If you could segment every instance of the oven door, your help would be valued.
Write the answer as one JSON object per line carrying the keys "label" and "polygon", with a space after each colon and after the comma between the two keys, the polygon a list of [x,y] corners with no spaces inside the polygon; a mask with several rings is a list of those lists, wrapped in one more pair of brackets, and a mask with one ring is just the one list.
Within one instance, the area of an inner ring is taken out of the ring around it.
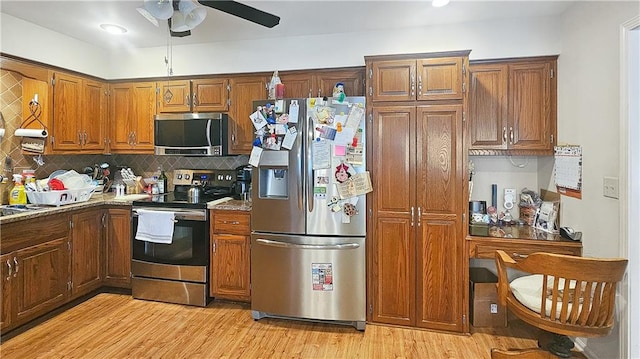
{"label": "oven door", "polygon": [[132,211],[132,256],[134,260],[151,263],[173,265],[207,266],[209,262],[209,228],[207,218],[208,214],[206,209],[191,209],[145,208],[150,210],[167,211],[171,211],[175,213],[176,222],[174,226],[172,241],[170,244],[156,243],[145,241],[135,239],[138,223],[138,216],[135,207]]}

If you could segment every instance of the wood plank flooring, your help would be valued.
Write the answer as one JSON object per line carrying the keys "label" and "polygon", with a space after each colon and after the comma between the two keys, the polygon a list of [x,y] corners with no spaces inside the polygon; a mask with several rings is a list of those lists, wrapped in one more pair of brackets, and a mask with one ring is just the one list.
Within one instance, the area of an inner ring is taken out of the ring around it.
{"label": "wood plank flooring", "polygon": [[101,293],[78,305],[55,316],[36,326],[5,341],[0,346],[1,359],[24,358],[488,358],[491,348],[528,348],[536,346],[535,330],[519,321],[511,321],[509,328],[491,329],[475,329],[471,335],[461,335],[367,324],[365,332],[356,331],[353,327],[298,321],[266,318],[259,321],[252,320],[249,304],[213,302],[206,308],[192,307],[132,299],[129,295]]}

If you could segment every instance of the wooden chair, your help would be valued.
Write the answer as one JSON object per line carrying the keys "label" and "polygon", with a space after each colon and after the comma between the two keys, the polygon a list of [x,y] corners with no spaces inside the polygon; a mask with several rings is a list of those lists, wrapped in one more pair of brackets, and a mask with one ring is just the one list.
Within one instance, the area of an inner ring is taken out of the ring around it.
{"label": "wooden chair", "polygon": [[[527,323],[542,330],[552,340],[538,340],[539,348],[529,350],[527,358],[548,358],[548,351],[560,357],[566,358],[571,357],[571,350],[574,346],[573,341],[567,336],[587,337],[607,336],[613,327],[614,308],[617,283],[623,278],[628,260],[616,258],[611,259],[582,257],[544,253],[534,253],[520,261],[516,261],[503,251],[499,250],[495,253],[498,273],[498,297],[500,304]],[[532,274],[514,280],[510,283],[507,277],[507,267]],[[504,351],[493,349],[492,358],[506,358]]]}

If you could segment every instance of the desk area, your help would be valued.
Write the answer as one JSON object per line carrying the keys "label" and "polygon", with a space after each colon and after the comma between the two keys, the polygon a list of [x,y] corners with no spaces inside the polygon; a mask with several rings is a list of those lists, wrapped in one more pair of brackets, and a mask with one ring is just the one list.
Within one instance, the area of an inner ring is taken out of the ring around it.
{"label": "desk area", "polygon": [[582,254],[582,242],[569,240],[564,238],[557,234],[552,234],[524,225],[514,225],[510,226],[490,226],[488,232],[488,236],[478,236],[471,235],[466,237],[469,243],[468,252],[468,258],[487,259],[495,259],[495,250],[503,250],[515,259],[522,259],[534,252],[545,252],[581,256]]}

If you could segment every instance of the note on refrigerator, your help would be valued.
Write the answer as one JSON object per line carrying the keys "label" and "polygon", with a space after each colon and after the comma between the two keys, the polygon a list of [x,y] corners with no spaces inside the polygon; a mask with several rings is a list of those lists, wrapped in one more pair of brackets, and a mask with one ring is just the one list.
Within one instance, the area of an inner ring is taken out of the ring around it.
{"label": "note on refrigerator", "polygon": [[364,119],[365,113],[364,109],[361,106],[357,105],[353,105],[350,109],[348,116],[345,122],[345,127],[351,128],[355,130],[357,130],[360,125],[360,122]]}
{"label": "note on refrigerator", "polygon": [[293,126],[287,131],[284,138],[282,142],[282,147],[286,149],[290,150],[292,149],[296,139],[297,135],[297,131],[295,127],[296,126]]}
{"label": "note on refrigerator", "polygon": [[299,115],[299,106],[297,100],[291,100],[291,102],[289,106],[289,123],[298,123]]}
{"label": "note on refrigerator", "polygon": [[249,116],[256,130],[258,130],[267,125],[267,122],[260,111],[256,111]]}
{"label": "note on refrigerator", "polygon": [[250,156],[249,160],[249,164],[253,166],[254,167],[258,167],[261,155],[263,151],[262,147],[253,146]]}
{"label": "note on refrigerator", "polygon": [[342,183],[336,183],[336,184],[340,198],[343,199],[349,198],[368,193],[372,191],[372,186],[369,173],[370,172],[366,171],[361,173],[358,173],[352,176],[346,181]]}
{"label": "note on refrigerator", "polygon": [[321,169],[325,169],[330,167],[330,163],[331,155],[330,157],[331,147],[330,142],[325,140],[317,140],[312,143],[312,156],[313,168],[314,170]]}

